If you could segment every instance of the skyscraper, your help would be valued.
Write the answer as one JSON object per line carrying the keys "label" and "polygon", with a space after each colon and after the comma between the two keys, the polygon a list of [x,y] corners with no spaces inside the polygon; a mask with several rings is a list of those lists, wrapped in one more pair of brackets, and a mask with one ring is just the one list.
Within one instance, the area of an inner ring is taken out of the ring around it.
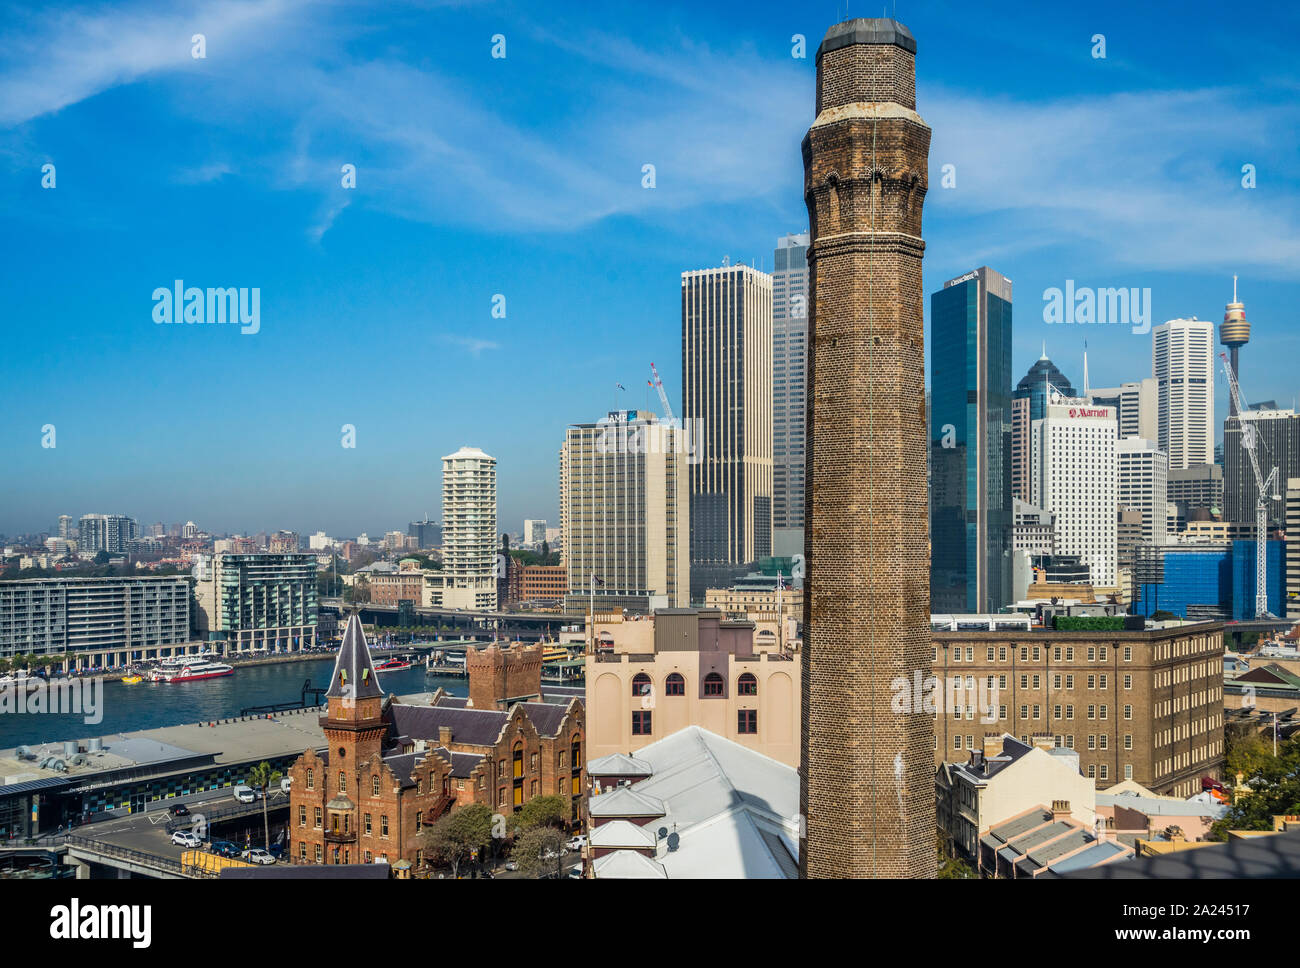
{"label": "skyscraper", "polygon": [[441,606],[449,608],[480,609],[492,610],[497,607],[496,571],[497,541],[496,460],[477,448],[462,447],[459,451],[443,457],[443,561]]}
{"label": "skyscraper", "polygon": [[1169,469],[1184,469],[1194,465],[1213,462],[1214,450],[1214,324],[1194,319],[1171,320],[1153,328],[1153,375],[1157,382],[1158,446],[1169,456]]}
{"label": "skyscraper", "polygon": [[1158,399],[1157,384],[1155,378],[1146,378],[1136,381],[1128,381],[1118,387],[1104,388],[1089,388],[1087,395],[1090,402],[1097,405],[1114,407],[1117,411],[1118,435],[1120,439],[1138,437],[1153,441],[1158,440]]}
{"label": "skyscraper", "polygon": [[807,877],[922,877],[934,875],[934,717],[891,709],[895,680],[928,677],[931,657],[928,581],[922,260],[922,206],[928,183],[929,128],[915,111],[915,38],[893,19],[854,19],[831,26],[817,52],[816,117],[802,144],[811,235],[809,406],[801,795],[806,831],[800,850],[800,873]]}
{"label": "skyscraper", "polygon": [[[1274,466],[1279,469],[1271,494],[1283,495],[1284,481],[1300,475],[1300,415],[1293,410],[1251,405],[1246,400],[1249,415],[1246,421],[1253,429],[1261,475],[1267,477]],[[1223,516],[1228,522],[1255,525],[1258,488],[1248,454],[1242,446],[1242,420],[1237,416],[1228,416],[1224,424]],[[1283,502],[1269,500],[1268,505],[1269,528],[1283,527],[1285,515]]]}
{"label": "skyscraper", "polygon": [[772,554],[773,437],[772,277],[749,266],[737,265],[682,273],[683,420],[701,449],[698,461],[689,466],[690,486],[691,598],[702,601],[705,588],[730,584],[731,578],[744,573],[755,560]]}
{"label": "skyscraper", "polygon": [[647,612],[654,608],[683,607],[689,604],[688,459],[683,430],[660,422],[654,413],[643,411],[613,411],[599,421],[569,427],[563,444],[561,466],[565,477],[560,490],[566,503],[563,539],[568,586],[567,608],[585,613],[594,586],[597,607]]}
{"label": "skyscraper", "polygon": [[1117,476],[1117,502],[1120,507],[1140,511],[1142,518],[1141,541],[1149,545],[1157,546],[1165,544],[1167,528],[1167,489],[1168,459],[1152,440],[1133,436],[1120,439],[1116,444]]}
{"label": "skyscraper", "polygon": [[785,556],[802,553],[804,520],[807,352],[808,348],[808,274],[807,251],[809,236],[805,233],[787,235],[779,239],[774,254],[773,293],[773,552]]}
{"label": "skyscraper", "polygon": [[1012,601],[1011,372],[1012,282],[986,266],[949,281],[931,296],[931,384],[930,459],[932,476],[930,610],[943,613],[993,613]]}
{"label": "skyscraper", "polygon": [[1046,403],[1044,417],[1031,423],[1031,504],[1055,514],[1057,554],[1078,556],[1089,566],[1091,584],[1101,587],[1115,587],[1117,576],[1117,497],[1116,416],[1114,408],[1090,406],[1085,398],[1057,398]]}
{"label": "skyscraper", "polygon": [[1012,394],[1012,431],[1011,435],[1012,467],[1012,495],[1030,504],[1030,428],[1032,421],[1043,418],[1049,386],[1053,387],[1065,397],[1075,397],[1076,393],[1070,382],[1048,357],[1044,346],[1042,355],[1019,382]]}

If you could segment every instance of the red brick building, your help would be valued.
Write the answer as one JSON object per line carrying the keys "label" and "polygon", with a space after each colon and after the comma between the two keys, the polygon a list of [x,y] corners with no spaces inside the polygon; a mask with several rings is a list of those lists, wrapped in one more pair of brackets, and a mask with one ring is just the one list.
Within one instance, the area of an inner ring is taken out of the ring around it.
{"label": "red brick building", "polygon": [[[321,719],[328,745],[324,750],[307,750],[290,769],[289,859],[295,863],[340,864],[406,860],[418,868],[425,864],[421,835],[426,827],[452,808],[478,802],[504,814],[516,810],[535,796],[563,794],[570,800],[572,823],[583,821],[585,717],[582,701],[545,702],[540,690],[540,660],[532,662],[534,649],[502,650],[493,645],[471,668],[471,693],[478,701],[436,693],[428,706],[401,704],[380,689],[358,616],[351,614],[327,694],[327,714]],[[507,696],[490,687],[493,682],[504,686]]]}

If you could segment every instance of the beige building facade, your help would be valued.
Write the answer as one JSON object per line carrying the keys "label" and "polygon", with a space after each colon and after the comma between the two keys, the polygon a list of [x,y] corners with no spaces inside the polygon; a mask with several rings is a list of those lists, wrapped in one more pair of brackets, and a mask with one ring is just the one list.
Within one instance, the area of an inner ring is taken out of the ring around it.
{"label": "beige building facade", "polygon": [[687,727],[698,726],[796,768],[799,762],[801,671],[797,654],[780,649],[775,621],[763,622],[729,619],[714,609],[665,609],[645,618],[626,617],[619,613],[598,613],[593,624],[594,639],[586,660],[589,747],[591,758],[620,753],[628,754]]}

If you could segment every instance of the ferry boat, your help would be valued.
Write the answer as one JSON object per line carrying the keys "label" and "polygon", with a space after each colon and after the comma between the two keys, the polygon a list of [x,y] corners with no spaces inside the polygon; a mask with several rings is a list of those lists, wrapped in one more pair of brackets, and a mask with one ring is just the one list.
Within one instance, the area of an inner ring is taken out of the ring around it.
{"label": "ferry boat", "polygon": [[166,664],[153,670],[150,675],[150,681],[171,683],[196,681],[232,675],[235,669],[227,664],[199,659],[193,659],[184,663]]}
{"label": "ferry boat", "polygon": [[394,658],[378,664],[375,667],[376,671],[398,671],[410,669],[413,664],[408,660],[400,658]]}

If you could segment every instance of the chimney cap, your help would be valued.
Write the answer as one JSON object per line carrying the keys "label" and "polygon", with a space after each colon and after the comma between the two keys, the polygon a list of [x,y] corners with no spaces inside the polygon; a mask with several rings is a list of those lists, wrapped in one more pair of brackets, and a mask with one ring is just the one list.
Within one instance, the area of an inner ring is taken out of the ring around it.
{"label": "chimney cap", "polygon": [[892,18],[854,18],[834,25],[828,30],[818,50],[818,62],[825,53],[854,45],[892,45],[914,54],[917,50],[916,40],[907,27]]}

